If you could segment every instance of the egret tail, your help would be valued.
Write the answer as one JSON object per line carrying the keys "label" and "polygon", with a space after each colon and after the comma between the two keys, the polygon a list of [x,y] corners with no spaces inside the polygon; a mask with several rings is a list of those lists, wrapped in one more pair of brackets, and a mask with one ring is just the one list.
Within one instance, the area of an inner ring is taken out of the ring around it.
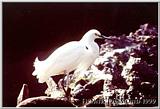
{"label": "egret tail", "polygon": [[35,68],[34,72],[32,74],[33,76],[37,76],[35,77],[37,78],[39,83],[43,83],[47,81],[50,75],[48,75],[48,71],[49,73],[48,69],[49,68],[45,66],[48,65],[45,61],[39,61],[38,57],[36,57],[36,58],[33,65]]}
{"label": "egret tail", "polygon": [[39,61],[38,57],[36,57],[33,65],[35,68],[34,73],[33,71],[32,75],[35,76],[38,74],[37,69],[41,67],[40,61]]}

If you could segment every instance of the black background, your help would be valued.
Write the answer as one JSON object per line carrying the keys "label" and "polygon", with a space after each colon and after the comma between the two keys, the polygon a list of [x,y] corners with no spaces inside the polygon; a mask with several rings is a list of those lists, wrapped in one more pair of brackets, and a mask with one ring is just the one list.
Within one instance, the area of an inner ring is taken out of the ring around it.
{"label": "black background", "polygon": [[69,41],[74,40],[79,40],[83,35],[87,31],[94,28],[98,30],[105,35],[119,35],[124,34],[128,35],[130,32],[134,32],[142,24],[146,23],[150,23],[154,25],[158,25],[158,4],[156,3],[2,3],[3,11],[3,21],[2,19],[3,27],[3,106],[16,106],[16,100],[19,93],[21,89],[23,83],[29,84],[30,96],[38,96],[43,95],[46,88],[47,88],[45,84],[38,84],[36,78],[32,76],[33,69],[33,62],[36,56],[38,56],[40,60],[47,58],[56,48]]}

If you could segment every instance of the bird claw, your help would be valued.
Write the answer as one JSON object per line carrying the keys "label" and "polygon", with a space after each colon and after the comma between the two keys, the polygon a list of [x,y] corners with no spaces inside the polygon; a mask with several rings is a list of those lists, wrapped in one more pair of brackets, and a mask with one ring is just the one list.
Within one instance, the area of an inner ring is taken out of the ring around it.
{"label": "bird claw", "polygon": [[47,88],[45,92],[46,95],[49,96],[51,95],[51,89]]}
{"label": "bird claw", "polygon": [[53,91],[57,89],[57,85],[56,84],[51,77],[46,81],[46,83],[48,87],[45,92],[45,95],[46,93],[48,97],[49,96],[51,95]]}
{"label": "bird claw", "polygon": [[65,95],[64,91],[61,89],[56,89],[58,88],[54,89],[47,88],[45,92],[45,95],[46,93],[48,97],[49,96],[53,98],[64,97]]}
{"label": "bird claw", "polygon": [[62,85],[60,81],[58,84],[59,87],[57,87],[57,85],[52,78],[49,78],[46,82],[46,83],[48,87],[45,92],[46,95],[52,97],[52,98],[65,97],[65,93],[63,89],[64,85],[63,87],[63,83]]}

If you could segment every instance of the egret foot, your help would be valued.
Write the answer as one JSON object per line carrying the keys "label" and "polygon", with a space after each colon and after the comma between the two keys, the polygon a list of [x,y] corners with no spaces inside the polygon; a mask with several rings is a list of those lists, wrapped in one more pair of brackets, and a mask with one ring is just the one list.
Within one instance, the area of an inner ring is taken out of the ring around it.
{"label": "egret foot", "polygon": [[59,81],[58,84],[58,85],[61,90],[62,88],[65,94],[65,96],[69,101],[70,99],[70,93],[71,89],[69,88],[70,82],[70,77],[69,73],[68,73],[65,71],[63,72],[68,75],[64,76],[64,78]]}
{"label": "egret foot", "polygon": [[57,85],[52,78],[49,78],[46,82],[48,87],[45,92],[46,95],[47,93],[47,96],[51,96],[52,98],[63,97],[65,96],[65,94],[63,90],[62,89],[58,89]]}
{"label": "egret foot", "polygon": [[50,96],[52,91],[55,89],[56,89],[57,85],[56,84],[52,79],[51,76],[46,82],[46,83],[48,87],[45,92],[46,95],[47,93],[47,96]]}

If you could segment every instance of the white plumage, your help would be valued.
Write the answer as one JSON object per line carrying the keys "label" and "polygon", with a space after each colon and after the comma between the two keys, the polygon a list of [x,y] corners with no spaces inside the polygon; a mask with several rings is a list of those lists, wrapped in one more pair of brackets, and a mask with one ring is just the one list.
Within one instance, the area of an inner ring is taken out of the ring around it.
{"label": "white plumage", "polygon": [[93,41],[97,38],[99,38],[102,36],[100,32],[97,30],[93,29],[85,33],[85,34],[80,41],[75,41],[69,42],[58,48],[45,60],[43,61],[39,61],[38,58],[36,58],[34,64],[35,70],[32,75],[37,76],[38,81],[39,83],[43,83],[47,81],[51,76],[59,75],[61,74],[68,73],[75,70],[78,72],[78,71],[87,70],[91,64],[92,64],[99,55],[99,47],[95,41]]}

